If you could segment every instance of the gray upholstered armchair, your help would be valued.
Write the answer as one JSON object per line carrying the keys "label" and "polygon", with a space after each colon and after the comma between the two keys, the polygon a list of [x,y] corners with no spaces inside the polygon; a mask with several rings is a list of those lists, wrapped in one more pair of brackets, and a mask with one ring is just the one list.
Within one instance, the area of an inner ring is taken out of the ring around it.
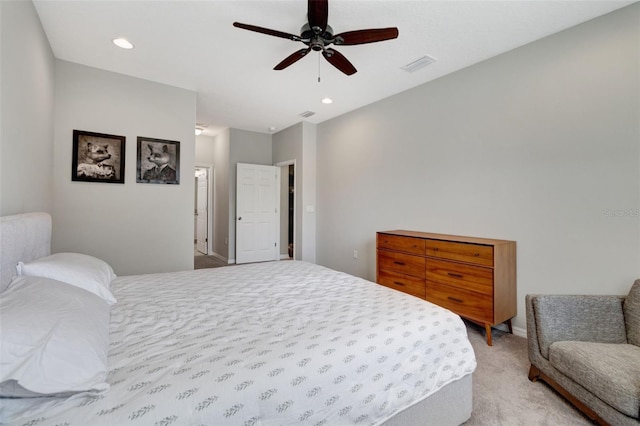
{"label": "gray upholstered armchair", "polygon": [[531,381],[544,380],[589,417],[599,424],[639,426],[640,422],[640,279],[635,281],[628,296],[546,295],[526,295],[526,307],[529,357],[531,364],[529,375]]}

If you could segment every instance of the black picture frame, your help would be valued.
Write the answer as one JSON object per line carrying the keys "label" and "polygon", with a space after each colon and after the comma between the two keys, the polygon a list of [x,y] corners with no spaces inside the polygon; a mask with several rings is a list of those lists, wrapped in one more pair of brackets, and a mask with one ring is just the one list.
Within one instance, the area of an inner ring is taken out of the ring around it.
{"label": "black picture frame", "polygon": [[124,184],[125,178],[125,148],[126,136],[121,136],[73,129],[72,177],[72,181],[94,182],[105,183],[115,183]]}
{"label": "black picture frame", "polygon": [[164,184],[179,184],[180,178],[180,142],[168,140],[137,136],[137,162],[136,181],[139,183]]}

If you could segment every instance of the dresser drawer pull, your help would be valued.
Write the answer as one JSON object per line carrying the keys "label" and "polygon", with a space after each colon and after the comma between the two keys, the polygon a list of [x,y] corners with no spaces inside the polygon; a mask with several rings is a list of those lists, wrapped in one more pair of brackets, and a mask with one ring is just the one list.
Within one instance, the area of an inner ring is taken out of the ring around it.
{"label": "dresser drawer pull", "polygon": [[460,278],[461,280],[464,276],[461,274],[456,273],[448,272],[448,275],[455,278]]}
{"label": "dresser drawer pull", "polygon": [[480,255],[480,253],[476,253],[478,252],[474,253],[474,257],[479,257]]}
{"label": "dresser drawer pull", "polygon": [[395,261],[392,263],[403,266],[406,264],[404,263],[405,262]]}
{"label": "dresser drawer pull", "polygon": [[405,284],[401,282],[395,281],[394,280],[394,284],[401,286],[404,286]]}
{"label": "dresser drawer pull", "polygon": [[448,295],[447,299],[452,301],[455,302],[459,303],[463,303],[463,300],[461,299],[449,296]]}

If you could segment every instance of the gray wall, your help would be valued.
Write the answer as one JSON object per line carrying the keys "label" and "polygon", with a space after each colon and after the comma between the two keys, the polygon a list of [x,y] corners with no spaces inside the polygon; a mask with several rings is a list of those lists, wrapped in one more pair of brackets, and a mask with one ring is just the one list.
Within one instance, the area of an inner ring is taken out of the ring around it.
{"label": "gray wall", "polygon": [[[56,74],[53,190],[54,198],[53,221],[53,251],[74,251],[96,256],[110,262],[118,275],[193,269],[194,150],[195,144],[194,130],[196,97],[194,92],[63,61],[56,60]],[[71,182],[72,133],[74,129],[126,136],[125,184]],[[169,185],[136,183],[137,136],[180,141],[180,185]]]}
{"label": "gray wall", "polygon": [[54,84],[55,60],[48,41],[32,3],[25,1],[0,1],[0,76],[0,216],[31,211],[52,212],[52,176]]}
{"label": "gray wall", "polygon": [[[375,231],[405,229],[516,240],[518,245],[518,313],[514,325],[525,328],[524,296],[528,293],[627,293],[634,279],[640,277],[640,57],[640,5],[634,5],[318,125],[317,140],[318,260],[320,264],[375,280]],[[359,259],[353,259],[353,249],[359,250]]]}

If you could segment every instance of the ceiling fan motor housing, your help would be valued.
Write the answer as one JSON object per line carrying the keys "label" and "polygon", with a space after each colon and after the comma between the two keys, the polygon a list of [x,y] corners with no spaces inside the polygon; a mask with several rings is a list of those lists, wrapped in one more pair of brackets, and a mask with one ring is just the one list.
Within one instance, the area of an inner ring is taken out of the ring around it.
{"label": "ceiling fan motor housing", "polygon": [[312,27],[307,23],[300,28],[300,36],[305,44],[311,47],[312,50],[316,51],[320,51],[324,50],[324,47],[334,42],[333,35],[333,29],[328,24],[324,31],[319,27]]}

